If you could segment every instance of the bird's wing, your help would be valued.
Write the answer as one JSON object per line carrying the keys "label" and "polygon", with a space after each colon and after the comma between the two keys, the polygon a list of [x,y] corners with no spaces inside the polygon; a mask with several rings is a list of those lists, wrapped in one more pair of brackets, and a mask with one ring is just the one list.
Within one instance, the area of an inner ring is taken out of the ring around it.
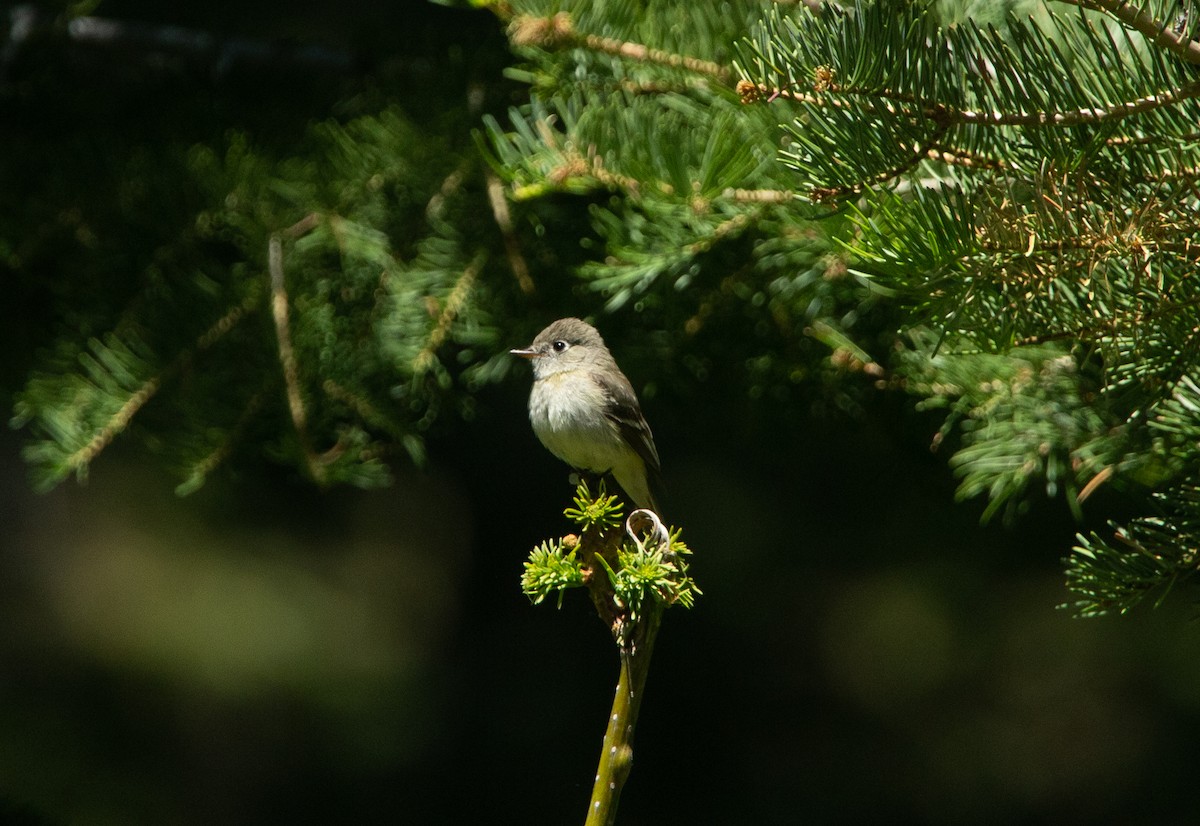
{"label": "bird's wing", "polygon": [[621,374],[620,380],[609,383],[603,388],[609,400],[606,410],[607,417],[617,425],[622,436],[644,462],[646,469],[648,483],[655,498],[660,501],[663,488],[660,461],[650,428],[642,412],[635,393],[626,378]]}

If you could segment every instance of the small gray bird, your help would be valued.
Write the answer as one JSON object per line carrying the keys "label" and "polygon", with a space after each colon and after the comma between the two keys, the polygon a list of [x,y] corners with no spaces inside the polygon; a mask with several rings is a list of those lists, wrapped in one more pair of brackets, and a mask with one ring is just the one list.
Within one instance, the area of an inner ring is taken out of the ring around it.
{"label": "small gray bird", "polygon": [[632,385],[618,367],[596,328],[577,318],[561,318],[540,332],[528,348],[510,350],[512,354],[531,360],[534,382],[529,401],[529,415],[535,434],[550,452],[577,470],[612,476],[636,506],[659,511],[652,488],[661,490],[660,462],[649,426],[644,417]]}

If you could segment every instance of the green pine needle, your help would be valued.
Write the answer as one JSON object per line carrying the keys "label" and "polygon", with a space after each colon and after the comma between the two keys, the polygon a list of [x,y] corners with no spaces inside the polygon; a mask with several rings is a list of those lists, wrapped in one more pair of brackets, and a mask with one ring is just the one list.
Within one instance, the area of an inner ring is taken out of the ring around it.
{"label": "green pine needle", "polygon": [[574,507],[569,507],[564,510],[564,515],[585,531],[595,527],[606,529],[619,525],[623,517],[623,505],[616,495],[606,495],[605,483],[602,479],[599,483],[597,495],[593,497],[586,482],[582,482],[577,486],[574,498]]}
{"label": "green pine needle", "polygon": [[563,594],[567,588],[581,587],[584,583],[582,565],[576,554],[574,544],[568,551],[564,540],[560,539],[554,542],[545,541],[531,552],[529,560],[523,565],[525,569],[522,578],[522,589],[534,605],[542,603],[550,594],[557,592],[558,605],[561,609]]}
{"label": "green pine needle", "polygon": [[679,538],[680,530],[676,529],[672,535],[669,548],[654,547],[650,548],[627,541],[618,552],[616,567],[611,565],[601,557],[600,562],[606,570],[618,599],[629,608],[631,620],[636,621],[644,611],[648,600],[667,606],[678,603],[689,609],[693,606],[697,595],[702,593],[688,573],[688,566],[684,558],[692,552]]}

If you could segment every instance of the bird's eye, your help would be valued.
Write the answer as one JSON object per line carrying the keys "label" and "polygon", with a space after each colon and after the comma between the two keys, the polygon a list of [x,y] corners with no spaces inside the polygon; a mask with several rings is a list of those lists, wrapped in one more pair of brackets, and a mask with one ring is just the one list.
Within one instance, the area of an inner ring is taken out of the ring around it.
{"label": "bird's eye", "polygon": [[552,346],[555,351],[560,353],[566,350],[568,346],[567,342],[563,340],[557,340],[553,342]]}

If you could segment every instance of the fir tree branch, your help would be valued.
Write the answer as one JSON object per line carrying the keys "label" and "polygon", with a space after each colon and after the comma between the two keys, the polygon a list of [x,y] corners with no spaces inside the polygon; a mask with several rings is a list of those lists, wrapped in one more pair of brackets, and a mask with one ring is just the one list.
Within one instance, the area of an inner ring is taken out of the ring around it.
{"label": "fir tree branch", "polygon": [[517,281],[519,287],[524,295],[531,295],[536,289],[531,276],[528,264],[521,250],[519,241],[515,232],[511,216],[501,180],[494,172],[488,170],[486,174],[486,189],[493,216],[501,234],[510,268]]}
{"label": "fir tree branch", "polygon": [[196,341],[194,351],[182,355],[181,367],[190,361],[194,354],[208,349],[232,330],[249,313],[257,308],[260,297],[260,290],[251,288],[242,303],[233,307],[205,331]]}
{"label": "fir tree branch", "polygon": [[1002,159],[989,157],[957,147],[944,146],[939,144],[930,148],[926,154],[929,159],[952,165],[975,169],[1000,170],[1008,168],[1009,164]]}
{"label": "fir tree branch", "polygon": [[[603,159],[595,154],[589,154],[586,158],[573,150],[567,150],[566,161],[556,172],[550,174],[551,181],[559,177],[563,180],[583,174],[593,178],[604,186],[624,191],[636,197],[640,193],[641,182],[636,178],[609,171],[604,166]],[[660,184],[660,189],[666,194],[672,194],[673,190],[666,184]]]}
{"label": "fir tree branch", "polygon": [[231,454],[234,446],[262,407],[266,396],[265,392],[261,391],[252,396],[246,405],[234,426],[218,446],[191,466],[186,479],[175,487],[176,495],[185,496],[199,489],[210,474],[216,470]]}
{"label": "fir tree branch", "polygon": [[798,196],[792,190],[775,190],[759,189],[753,190],[729,188],[720,193],[722,198],[740,203],[773,204],[784,204],[795,200]]}
{"label": "fir tree branch", "polygon": [[1079,8],[1105,12],[1123,24],[1137,31],[1153,44],[1164,48],[1189,63],[1200,64],[1200,43],[1185,36],[1172,28],[1170,24],[1157,20],[1144,9],[1122,0],[1056,0],[1064,4],[1078,6]]}
{"label": "fir tree branch", "polygon": [[696,254],[706,252],[722,240],[739,232],[754,220],[757,211],[738,213],[715,227],[708,233],[697,240],[686,245],[684,249],[690,254]]}
{"label": "fir tree branch", "polygon": [[[567,186],[569,182],[583,178],[590,178],[600,185],[637,197],[640,193],[641,183],[638,179],[609,171],[604,167],[602,159],[593,155],[586,158],[572,147],[560,149],[560,163],[545,175],[544,180],[558,189]],[[542,180],[537,183],[514,187],[512,197],[517,200],[525,200],[540,197],[545,194],[546,187]],[[673,191],[669,184],[659,183],[659,189],[669,196]],[[546,146],[558,149],[554,139],[547,138]]]}
{"label": "fir tree branch", "polygon": [[425,207],[425,214],[429,220],[436,220],[442,217],[448,198],[460,189],[466,177],[469,164],[465,161],[445,177],[437,191],[430,198]]}
{"label": "fir tree branch", "polygon": [[908,172],[926,159],[928,155],[950,128],[950,122],[943,117],[935,120],[936,125],[934,130],[913,152],[909,157],[893,167],[876,174],[870,179],[848,185],[814,188],[811,193],[812,199],[817,202],[824,202],[858,194],[872,186],[884,184]]}
{"label": "fir tree branch", "polygon": [[896,93],[886,89],[844,87],[835,83],[828,84],[824,90],[846,98],[801,92],[784,87],[771,87],[765,84],[742,80],[735,88],[744,104],[785,99],[815,106],[861,111],[865,114],[883,114],[893,117],[921,118],[951,128],[963,125],[975,125],[989,127],[1019,126],[1034,127],[1065,127],[1114,121],[1176,105],[1182,102],[1200,97],[1200,80],[1184,84],[1176,89],[1168,89],[1155,94],[1095,107],[1064,111],[992,112],[956,108],[941,103],[922,100],[910,95]]}
{"label": "fir tree branch", "polygon": [[815,105],[827,105],[839,108],[850,108],[849,104],[843,101],[835,99],[831,100],[821,96],[798,91],[785,87],[772,87],[762,83],[755,83],[749,80],[743,79],[737,82],[734,88],[742,103],[747,105],[764,101],[769,102],[782,98]]}
{"label": "fir tree branch", "polygon": [[1067,331],[1053,331],[1020,339],[1014,342],[1014,346],[1027,346],[1066,340],[1075,341],[1092,341],[1102,336],[1112,336],[1124,329],[1131,330],[1146,329],[1152,324],[1176,313],[1193,310],[1200,305],[1200,296],[1186,301],[1173,303],[1164,302],[1160,304],[1151,312],[1142,314],[1130,314],[1123,320],[1115,318],[1099,323]]}
{"label": "fir tree branch", "polygon": [[1200,502],[1200,489],[1185,482],[1156,493],[1159,515],[1134,519],[1124,528],[1110,522],[1111,536],[1103,536],[1095,532],[1077,537],[1078,543],[1066,561],[1067,584],[1079,599],[1071,606],[1079,616],[1089,617],[1128,612],[1149,596],[1157,592],[1156,605],[1160,604],[1177,583],[1193,578],[1197,572],[1198,548],[1197,513]]}
{"label": "fir tree branch", "polygon": [[[306,457],[310,452],[307,447],[306,425],[307,415],[299,388],[298,369],[290,334],[288,300],[284,278],[280,235],[276,234],[269,239],[269,269],[272,297],[272,311],[276,332],[279,357],[284,377],[290,414],[296,431],[305,445]],[[309,461],[310,471],[314,469]]]}
{"label": "fir tree branch", "polygon": [[[1180,87],[1126,101],[1115,102],[1110,105],[1059,112],[1049,111],[1003,113],[948,109],[948,116],[953,124],[974,124],[986,126],[1050,126],[1063,127],[1114,121],[1149,112],[1200,97],[1200,81],[1193,81]],[[921,110],[922,115],[929,118],[935,117],[941,106]]]}
{"label": "fir tree branch", "polygon": [[144,382],[128,399],[125,403],[92,438],[86,445],[68,456],[65,463],[68,469],[76,471],[89,465],[111,442],[113,438],[127,427],[136,414],[159,391],[166,372],[166,370]]}
{"label": "fir tree branch", "polygon": [[425,344],[414,359],[412,365],[413,372],[419,374],[428,370],[449,334],[449,330],[466,302],[487,258],[487,250],[481,250],[462,272],[446,299]]}
{"label": "fir tree branch", "polygon": [[276,334],[279,355],[291,419],[305,459],[305,465],[314,481],[321,482],[325,479],[325,472],[311,444],[307,430],[307,413],[300,386],[299,371],[291,336],[289,318],[289,306],[283,262],[282,237],[297,238],[312,230],[320,223],[320,217],[313,213],[282,232],[272,233],[268,243],[268,263],[272,300],[272,313]]}
{"label": "fir tree branch", "polygon": [[520,47],[530,46],[551,49],[580,48],[642,62],[681,69],[713,78],[725,84],[731,77],[731,69],[714,62],[652,48],[642,44],[576,32],[569,13],[560,12],[549,18],[520,15],[513,18],[509,25],[510,37],[514,45]]}
{"label": "fir tree branch", "polygon": [[633,79],[625,78],[619,81],[617,87],[622,91],[634,95],[654,96],[673,93],[685,94],[700,90],[705,90],[709,88],[709,84],[706,78],[688,78],[678,81]]}
{"label": "fir tree branch", "polygon": [[[1152,134],[1137,136],[1115,136],[1106,139],[1105,144],[1111,146],[1137,146],[1158,143],[1164,141],[1164,136],[1160,134]],[[1178,135],[1172,135],[1168,140],[1178,143],[1185,143],[1200,140],[1200,131],[1196,131]]]}
{"label": "fir tree branch", "polygon": [[682,68],[695,73],[709,76],[723,83],[728,82],[731,75],[729,68],[714,62],[700,59],[689,56],[670,53],[663,50],[651,48],[641,44],[593,35],[585,35],[582,40],[582,45],[592,50],[642,62],[653,63],[673,68]]}
{"label": "fir tree branch", "polygon": [[322,384],[322,388],[326,395],[350,408],[360,419],[369,425],[384,431],[397,440],[403,440],[406,436],[403,430],[396,426],[394,422],[375,407],[366,397],[347,388],[331,379],[326,379]]}
{"label": "fir tree branch", "polygon": [[157,393],[165,381],[189,364],[197,353],[208,349],[232,329],[258,304],[259,292],[252,289],[246,299],[240,304],[233,307],[198,337],[193,347],[180,352],[171,364],[144,382],[92,437],[86,445],[67,456],[63,465],[68,472],[79,472],[86,467],[127,427],[134,417]]}

